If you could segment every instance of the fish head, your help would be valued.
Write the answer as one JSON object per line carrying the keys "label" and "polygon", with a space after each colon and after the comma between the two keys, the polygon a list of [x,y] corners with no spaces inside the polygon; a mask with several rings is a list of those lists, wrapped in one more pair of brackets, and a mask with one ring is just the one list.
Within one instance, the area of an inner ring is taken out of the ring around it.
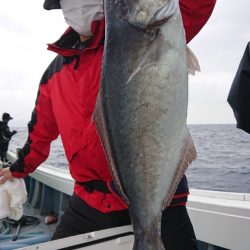
{"label": "fish head", "polygon": [[128,20],[130,24],[139,28],[144,29],[145,29],[150,26],[154,26],[163,22],[164,22],[175,13],[179,6],[178,0],[126,0],[126,3],[128,11]]}

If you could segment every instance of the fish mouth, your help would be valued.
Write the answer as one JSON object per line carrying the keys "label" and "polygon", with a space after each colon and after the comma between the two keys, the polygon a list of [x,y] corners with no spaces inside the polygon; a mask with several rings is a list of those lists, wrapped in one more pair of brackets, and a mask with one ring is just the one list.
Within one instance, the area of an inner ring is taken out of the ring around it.
{"label": "fish mouth", "polygon": [[161,26],[165,23],[167,22],[170,17],[165,17],[164,19],[156,21],[151,24],[150,23],[147,27],[147,29],[151,29],[156,28]]}

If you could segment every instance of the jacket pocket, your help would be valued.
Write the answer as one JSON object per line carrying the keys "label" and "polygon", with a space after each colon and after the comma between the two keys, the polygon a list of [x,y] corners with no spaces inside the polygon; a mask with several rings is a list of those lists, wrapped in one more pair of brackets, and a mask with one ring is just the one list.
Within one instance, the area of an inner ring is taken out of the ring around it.
{"label": "jacket pocket", "polygon": [[72,129],[69,142],[68,145],[68,155],[67,157],[69,162],[71,162],[72,161],[74,157],[77,153],[78,152],[83,149],[87,146],[87,144],[84,131],[83,130],[76,129]]}

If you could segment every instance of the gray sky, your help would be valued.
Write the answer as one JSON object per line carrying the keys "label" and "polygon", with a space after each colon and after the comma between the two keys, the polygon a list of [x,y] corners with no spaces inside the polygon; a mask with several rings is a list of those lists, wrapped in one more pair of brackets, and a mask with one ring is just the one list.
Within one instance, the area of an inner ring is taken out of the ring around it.
{"label": "gray sky", "polygon": [[[0,12],[0,31],[1,35],[0,46],[1,59],[0,62],[0,114],[4,112],[9,112],[15,119],[11,121],[10,126],[25,126],[29,120],[33,109],[41,76],[48,65],[55,55],[53,52],[47,51],[47,43],[54,42],[67,28],[60,10],[46,11],[42,8],[43,0],[28,0],[24,1],[16,0],[2,2]],[[198,35],[191,41],[189,45],[198,58],[202,71],[194,76],[190,76],[189,87],[189,97],[188,120],[188,124],[213,123],[211,124],[228,123],[236,123],[231,109],[226,101],[231,84],[248,41],[250,41],[250,17],[249,13],[250,5],[250,0],[217,0],[217,4],[211,17],[206,25]]]}

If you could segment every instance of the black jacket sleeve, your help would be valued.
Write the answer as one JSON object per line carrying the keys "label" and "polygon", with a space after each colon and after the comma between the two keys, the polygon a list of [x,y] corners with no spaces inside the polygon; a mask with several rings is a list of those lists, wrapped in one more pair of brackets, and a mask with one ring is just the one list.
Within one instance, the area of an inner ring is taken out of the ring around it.
{"label": "black jacket sleeve", "polygon": [[250,134],[250,43],[249,41],[246,48],[237,71],[230,90],[228,97],[228,102],[232,108],[237,122],[237,128],[239,128],[245,131]]}
{"label": "black jacket sleeve", "polygon": [[11,139],[11,138],[16,132],[17,131],[13,131],[11,132],[8,125],[6,124],[2,124],[0,130],[1,136],[0,136],[2,140],[6,140],[6,141]]}

